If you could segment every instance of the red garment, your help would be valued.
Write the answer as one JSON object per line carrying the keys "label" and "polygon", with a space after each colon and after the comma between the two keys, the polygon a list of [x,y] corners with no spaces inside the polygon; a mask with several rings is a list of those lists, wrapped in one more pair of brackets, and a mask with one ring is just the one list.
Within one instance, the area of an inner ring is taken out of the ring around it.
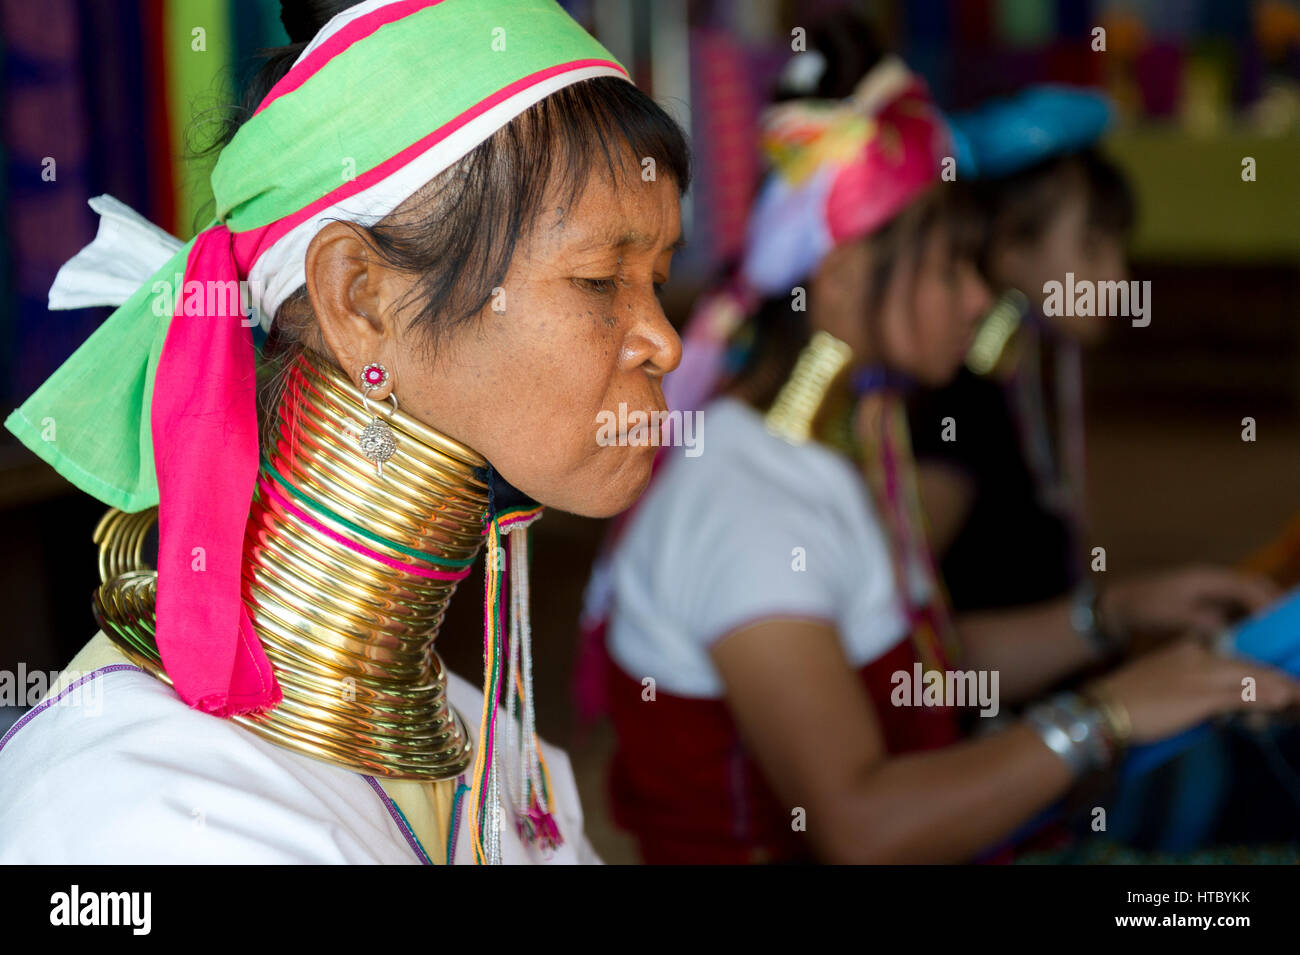
{"label": "red garment", "polygon": [[[615,821],[636,835],[646,864],[738,864],[815,861],[804,833],[792,830],[792,808],[780,804],[742,743],[728,707],[723,700],[678,697],[656,688],[654,701],[643,700],[643,683],[607,660],[608,701],[619,744],[611,765],[610,796]],[[901,670],[911,673],[917,658],[912,640],[905,638],[884,655],[858,671],[876,711],[889,754],[938,748],[956,743],[962,738],[955,707],[896,707],[889,703],[892,673]]]}

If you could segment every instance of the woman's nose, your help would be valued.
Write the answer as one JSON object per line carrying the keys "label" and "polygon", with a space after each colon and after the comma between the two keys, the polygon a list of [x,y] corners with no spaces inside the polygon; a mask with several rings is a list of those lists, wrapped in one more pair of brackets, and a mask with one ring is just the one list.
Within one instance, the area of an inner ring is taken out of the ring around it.
{"label": "woman's nose", "polygon": [[648,301],[637,304],[638,316],[624,339],[620,356],[620,367],[629,370],[640,367],[653,377],[661,378],[676,368],[681,360],[682,348],[680,337],[666,317],[656,296],[650,293]]}

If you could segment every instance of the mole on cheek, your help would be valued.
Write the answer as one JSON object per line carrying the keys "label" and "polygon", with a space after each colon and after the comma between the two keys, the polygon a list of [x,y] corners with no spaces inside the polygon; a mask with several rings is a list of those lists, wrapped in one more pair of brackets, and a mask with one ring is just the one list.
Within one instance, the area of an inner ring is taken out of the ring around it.
{"label": "mole on cheek", "polygon": [[[602,315],[601,320],[606,328],[613,328],[616,324],[616,318],[612,315]],[[594,314],[590,309],[583,314],[588,318],[592,318]]]}

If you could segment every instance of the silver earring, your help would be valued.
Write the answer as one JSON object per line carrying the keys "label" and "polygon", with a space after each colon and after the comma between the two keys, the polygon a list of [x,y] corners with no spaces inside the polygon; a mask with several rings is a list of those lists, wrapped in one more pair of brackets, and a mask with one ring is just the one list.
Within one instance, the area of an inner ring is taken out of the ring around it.
{"label": "silver earring", "polygon": [[[366,410],[372,414],[372,420],[360,434],[358,441],[361,450],[367,459],[375,463],[378,477],[383,478],[383,463],[395,454],[395,441],[393,432],[385,420],[381,419],[370,406],[369,391],[384,385],[389,379],[389,374],[384,366],[376,361],[364,366],[361,375],[362,399]],[[395,394],[390,393],[394,412],[398,409],[398,404]]]}

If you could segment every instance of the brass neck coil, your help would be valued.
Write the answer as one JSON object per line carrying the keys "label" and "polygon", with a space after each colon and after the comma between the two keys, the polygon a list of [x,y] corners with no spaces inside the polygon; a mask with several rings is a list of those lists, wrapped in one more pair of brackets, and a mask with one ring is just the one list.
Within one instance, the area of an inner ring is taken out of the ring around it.
{"label": "brass neck coil", "polygon": [[[377,412],[365,408],[360,391],[337,370],[305,351],[290,369],[251,505],[243,547],[242,598],[283,692],[283,701],[268,713],[233,717],[235,722],[284,747],[351,770],[389,777],[431,780],[456,777],[469,766],[472,751],[462,722],[446,700],[446,672],[432,645],[460,577],[479,551],[488,505],[485,458],[401,412],[370,402],[394,432],[397,452],[385,462],[382,480],[357,446],[357,437]],[[96,528],[102,583],[93,600],[96,617],[104,631],[135,662],[169,684],[154,639],[156,573],[143,558],[144,541],[157,515],[157,507],[129,515],[112,508]]]}
{"label": "brass neck coil", "polygon": [[767,430],[793,444],[799,444],[809,440],[813,435],[817,419],[833,383],[851,363],[852,353],[850,346],[827,332],[816,331],[799,356],[789,378],[779,392],[765,416]]}

